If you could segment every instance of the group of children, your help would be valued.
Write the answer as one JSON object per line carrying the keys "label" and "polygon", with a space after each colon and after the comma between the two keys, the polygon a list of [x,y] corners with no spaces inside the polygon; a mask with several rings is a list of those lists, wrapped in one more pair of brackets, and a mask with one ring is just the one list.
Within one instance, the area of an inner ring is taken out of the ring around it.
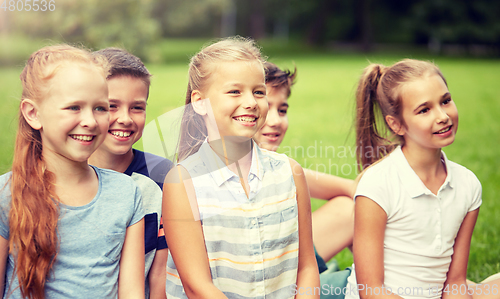
{"label": "group of children", "polygon": [[[376,149],[376,156],[357,152],[362,172],[357,186],[353,181],[305,170],[292,159],[275,152],[288,129],[288,97],[296,75],[265,61],[252,40],[236,37],[214,42],[192,57],[189,67],[189,80],[175,166],[170,160],[131,148],[142,137],[151,75],[138,58],[120,49],[110,48],[92,53],[66,45],[45,47],[32,54],[21,75],[22,93],[12,172],[0,176],[0,275],[6,278],[0,282],[3,298],[318,298],[357,298],[388,297],[399,298],[484,297],[499,298],[497,279],[480,285],[465,282],[471,237],[481,202],[481,185],[472,172],[448,160],[441,149],[454,141],[459,117],[442,72],[432,63],[406,59],[389,67],[373,64],[365,69],[357,90],[356,147]],[[353,246],[354,267],[320,276],[328,260],[343,248]],[[311,214],[310,196],[331,200],[323,207]]]}

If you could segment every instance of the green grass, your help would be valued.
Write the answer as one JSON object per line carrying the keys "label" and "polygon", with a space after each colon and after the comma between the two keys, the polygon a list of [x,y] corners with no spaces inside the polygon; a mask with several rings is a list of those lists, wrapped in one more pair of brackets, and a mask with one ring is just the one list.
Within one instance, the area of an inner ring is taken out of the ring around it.
{"label": "green grass", "polygon": [[[280,151],[288,154],[306,167],[350,178],[356,177],[353,141],[354,137],[352,126],[354,107],[353,97],[356,83],[363,69],[369,61],[389,64],[403,58],[401,54],[385,55],[330,54],[322,52],[293,56],[272,56],[272,61],[283,67],[293,68],[295,63],[298,70],[298,80],[289,102],[290,127]],[[500,205],[496,202],[500,196],[500,160],[497,155],[500,144],[500,93],[497,87],[500,80],[500,60],[453,59],[438,57],[434,59],[447,78],[450,90],[459,110],[460,124],[456,141],[444,150],[450,159],[465,166],[473,171],[483,184],[483,203],[472,241],[469,265],[469,279],[480,281],[493,273],[500,272],[499,226],[496,221],[500,215]],[[148,122],[176,107],[183,106],[187,79],[187,63],[174,63],[175,59],[171,59],[173,63],[165,65],[148,65],[150,71],[154,74],[148,106]],[[4,104],[0,112],[0,125],[3,131],[0,141],[0,169],[2,173],[8,171],[12,160],[13,142],[16,126],[16,113],[20,89],[19,78],[20,68],[1,68],[0,73],[0,96]],[[188,57],[191,51],[196,51],[203,43],[198,41],[188,44],[189,52],[183,52],[177,49],[171,49],[174,58]],[[347,250],[336,257],[341,267],[349,266],[352,262],[352,256]],[[323,202],[319,200],[313,200],[313,209],[318,208]],[[142,148],[140,142],[137,147]]]}

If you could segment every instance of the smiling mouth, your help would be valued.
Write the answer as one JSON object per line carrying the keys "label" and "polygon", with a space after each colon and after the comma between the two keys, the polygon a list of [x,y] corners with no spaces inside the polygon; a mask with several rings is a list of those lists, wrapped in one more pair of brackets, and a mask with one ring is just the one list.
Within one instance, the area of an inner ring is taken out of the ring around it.
{"label": "smiling mouth", "polygon": [[435,134],[440,134],[448,132],[450,129],[451,131],[451,127],[453,126],[449,126],[441,130],[434,133]]}
{"label": "smiling mouth", "polygon": [[96,137],[93,135],[71,135],[69,136],[75,140],[82,141],[87,141],[85,142],[91,141]]}
{"label": "smiling mouth", "polygon": [[243,116],[240,116],[232,118],[234,119],[241,122],[255,122],[257,119],[257,117]]}
{"label": "smiling mouth", "polygon": [[107,131],[114,136],[119,137],[128,137],[134,132],[124,131],[126,132],[122,131]]}
{"label": "smiling mouth", "polygon": [[264,133],[266,134],[261,134],[267,137],[272,137],[276,138],[280,136],[282,134],[274,133]]}

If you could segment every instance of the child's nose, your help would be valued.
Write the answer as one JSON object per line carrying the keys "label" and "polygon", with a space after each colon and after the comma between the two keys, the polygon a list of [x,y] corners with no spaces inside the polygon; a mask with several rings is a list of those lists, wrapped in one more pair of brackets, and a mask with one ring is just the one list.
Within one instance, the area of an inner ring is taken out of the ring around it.
{"label": "child's nose", "polygon": [[281,123],[281,118],[280,118],[277,110],[272,109],[272,110],[270,109],[267,116],[266,121],[266,125],[267,125],[271,127],[275,126],[279,126]]}
{"label": "child's nose", "polygon": [[91,109],[84,109],[82,113],[81,123],[81,126],[90,128],[91,129],[95,128],[97,124],[97,122],[94,115],[94,111]]}
{"label": "child's nose", "polygon": [[117,122],[123,125],[127,126],[131,124],[132,124],[133,121],[131,117],[128,109],[123,109],[120,113],[117,119]]}
{"label": "child's nose", "polygon": [[442,108],[441,108],[437,110],[439,111],[438,112],[437,119],[438,123],[447,123],[449,119],[449,116],[446,111]]}
{"label": "child's nose", "polygon": [[253,95],[254,94],[248,94],[243,97],[243,106],[248,109],[255,109],[257,105],[257,102]]}

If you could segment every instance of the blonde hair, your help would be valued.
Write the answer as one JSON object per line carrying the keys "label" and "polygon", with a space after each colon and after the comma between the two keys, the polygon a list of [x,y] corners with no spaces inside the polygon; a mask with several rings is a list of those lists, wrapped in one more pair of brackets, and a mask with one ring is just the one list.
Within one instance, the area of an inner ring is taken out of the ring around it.
{"label": "blonde hair", "polygon": [[[15,258],[15,268],[13,273],[17,273],[22,298],[45,298],[44,288],[46,280],[54,264],[57,255],[58,247],[57,225],[59,217],[59,209],[54,188],[55,175],[47,169],[42,154],[42,139],[39,131],[32,128],[26,121],[21,112],[19,112],[19,121],[15,144],[11,180],[11,205],[9,215],[9,251]],[[36,102],[41,102],[45,98],[50,87],[51,80],[63,65],[75,62],[94,66],[103,73],[106,78],[106,61],[98,56],[92,56],[90,52],[67,45],[56,45],[42,48],[31,55],[20,76],[23,90],[22,99],[30,99]]]}
{"label": "blonde hair", "polygon": [[203,118],[194,111],[191,104],[191,95],[194,90],[202,90],[206,88],[207,82],[210,76],[214,71],[214,67],[217,63],[235,61],[256,61],[264,65],[265,60],[260,51],[253,40],[236,36],[223,39],[207,46],[191,58],[188,73],[189,78],[185,104],[186,103],[181,125],[181,134],[178,147],[178,161],[181,161],[197,151],[207,136],[207,130]]}
{"label": "blonde hair", "polygon": [[[429,74],[438,74],[447,86],[446,80],[437,66],[430,62],[411,59],[404,59],[389,67],[379,64],[371,64],[365,69],[359,82],[356,94],[356,153],[358,165],[358,170],[362,170],[374,163],[389,153],[398,145],[403,144],[403,140],[393,132],[384,119],[389,115],[395,117],[400,123],[404,125],[404,121],[401,116],[402,108],[402,88],[405,84]],[[367,155],[370,150],[371,154]]]}

